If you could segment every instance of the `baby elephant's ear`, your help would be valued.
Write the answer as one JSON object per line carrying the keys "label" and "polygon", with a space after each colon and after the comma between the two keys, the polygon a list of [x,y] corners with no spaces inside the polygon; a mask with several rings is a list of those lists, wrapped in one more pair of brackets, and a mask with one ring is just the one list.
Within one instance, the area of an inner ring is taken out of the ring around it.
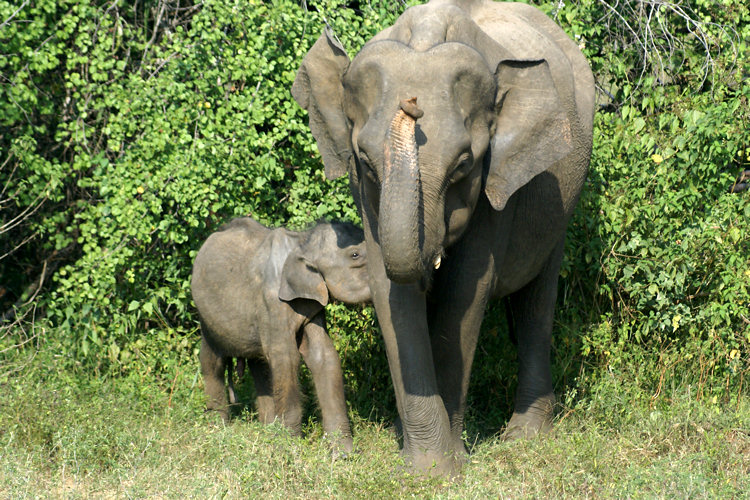
{"label": "baby elephant's ear", "polygon": [[285,301],[291,301],[295,299],[306,299],[313,300],[324,306],[328,304],[328,290],[322,275],[297,252],[293,252],[286,260],[283,267],[281,277],[281,282],[279,290],[279,299]]}

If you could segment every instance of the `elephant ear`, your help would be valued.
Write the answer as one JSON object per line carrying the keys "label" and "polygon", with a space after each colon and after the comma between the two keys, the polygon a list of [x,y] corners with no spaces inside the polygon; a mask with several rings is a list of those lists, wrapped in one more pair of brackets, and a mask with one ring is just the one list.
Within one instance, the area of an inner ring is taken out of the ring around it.
{"label": "elephant ear", "polygon": [[344,93],[342,79],[349,65],[349,58],[344,48],[335,38],[330,29],[326,28],[324,32],[309,51],[303,60],[292,87],[292,95],[302,108],[309,112],[309,126],[316,141],[325,166],[325,171],[327,179],[335,179],[346,173],[351,156],[350,139],[350,130],[343,108],[343,97]]}
{"label": "elephant ear", "polygon": [[495,74],[497,85],[495,107],[497,114],[494,134],[491,139],[489,164],[485,186],[485,192],[494,210],[502,210],[513,193],[539,174],[546,170],[573,150],[570,121],[561,101],[547,62],[543,60],[504,60],[498,64]]}
{"label": "elephant ear", "polygon": [[282,269],[280,286],[279,291],[279,299],[288,302],[297,299],[304,299],[313,300],[324,306],[328,304],[328,290],[323,277],[314,266],[307,262],[305,258],[298,252],[292,252],[288,257],[285,262]]}

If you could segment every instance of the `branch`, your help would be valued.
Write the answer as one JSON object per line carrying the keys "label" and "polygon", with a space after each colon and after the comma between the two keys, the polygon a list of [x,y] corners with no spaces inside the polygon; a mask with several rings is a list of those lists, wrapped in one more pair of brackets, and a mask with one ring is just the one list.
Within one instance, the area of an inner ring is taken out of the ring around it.
{"label": "branch", "polygon": [[[22,212],[8,222],[0,226],[0,234],[6,233],[19,225],[27,218],[34,214],[46,202],[48,198],[43,192],[38,195],[31,204],[25,208]],[[48,182],[44,189],[45,191],[49,186],[51,181]]]}
{"label": "branch", "polygon": [[25,0],[21,6],[9,17],[1,24],[0,25],[0,29],[1,29],[5,26],[29,3],[29,0]]}

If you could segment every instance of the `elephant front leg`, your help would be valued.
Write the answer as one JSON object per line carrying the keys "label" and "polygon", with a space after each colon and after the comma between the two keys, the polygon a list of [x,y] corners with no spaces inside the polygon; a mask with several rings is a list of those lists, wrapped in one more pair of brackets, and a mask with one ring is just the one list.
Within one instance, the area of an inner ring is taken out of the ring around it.
{"label": "elephant front leg", "polygon": [[564,244],[560,243],[547,262],[539,275],[526,286],[510,296],[511,311],[515,325],[518,348],[519,370],[514,412],[504,433],[504,439],[515,439],[533,436],[551,430],[555,398],[552,382],[550,356],[552,327],[557,291],[557,282]]}
{"label": "elephant front leg", "polygon": [[345,404],[343,377],[340,360],[332,341],[325,330],[324,321],[324,315],[321,313],[305,326],[299,350],[312,375],[322,415],[324,432],[333,440],[335,456],[344,456],[353,450],[353,442]]}
{"label": "elephant front leg", "polygon": [[485,251],[485,258],[481,258],[482,252],[478,249],[473,255],[473,266],[461,266],[462,260],[458,253],[446,259],[447,265],[434,284],[430,307],[430,329],[433,354],[438,387],[450,420],[451,437],[456,456],[466,458],[466,452],[463,440],[464,418],[472,364],[486,305],[490,294],[492,274],[489,257]]}
{"label": "elephant front leg", "polygon": [[273,347],[268,354],[268,362],[270,370],[274,406],[276,418],[288,428],[291,434],[297,436],[301,435],[301,429],[302,409],[298,378],[299,358],[296,342],[294,338],[283,341],[278,345]]}
{"label": "elephant front leg", "polygon": [[450,475],[456,473],[461,464],[455,460],[448,415],[438,390],[427,324],[425,296],[416,285],[402,285],[393,283],[386,278],[382,267],[372,266],[374,260],[377,265],[377,253],[368,249],[368,261],[374,302],[385,345],[403,432],[403,455],[410,467],[419,472],[438,475]]}

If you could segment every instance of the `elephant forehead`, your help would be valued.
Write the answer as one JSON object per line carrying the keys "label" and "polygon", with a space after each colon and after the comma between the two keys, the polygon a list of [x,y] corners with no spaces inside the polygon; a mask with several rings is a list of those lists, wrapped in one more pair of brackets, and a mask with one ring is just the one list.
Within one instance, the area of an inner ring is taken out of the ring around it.
{"label": "elephant forehead", "polygon": [[420,99],[432,99],[445,102],[453,99],[456,82],[463,80],[471,80],[483,91],[494,88],[494,79],[483,57],[474,49],[462,43],[448,42],[437,45],[426,51],[417,51],[402,43],[390,40],[386,40],[366,45],[354,59],[345,78],[345,85],[351,91],[366,94],[374,89],[381,96],[396,93],[401,98],[410,98],[405,94],[414,93]]}

